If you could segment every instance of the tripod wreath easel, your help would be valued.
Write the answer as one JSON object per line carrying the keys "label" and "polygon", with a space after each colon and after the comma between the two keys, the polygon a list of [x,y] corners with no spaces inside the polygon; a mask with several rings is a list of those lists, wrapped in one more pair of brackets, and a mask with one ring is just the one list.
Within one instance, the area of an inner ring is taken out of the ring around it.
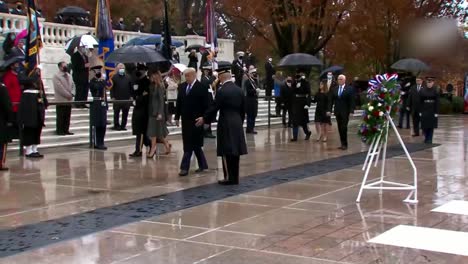
{"label": "tripod wreath easel", "polygon": [[[375,79],[369,82],[368,96],[371,100],[364,114],[366,122],[376,112],[380,117],[379,122],[374,122],[378,119],[373,119],[374,123],[370,126],[365,122],[361,127],[360,134],[365,142],[371,143],[362,169],[365,173],[361,185],[356,202],[360,202],[364,190],[379,190],[380,196],[384,190],[406,190],[410,192],[404,201],[405,203],[418,204],[417,193],[417,169],[392,119],[392,113],[396,112],[392,106],[399,98],[399,92],[396,85],[397,74],[391,75],[386,74],[384,75],[377,75]],[[408,184],[390,181],[385,180],[386,157],[390,128],[394,131],[399,143],[403,149],[413,171],[413,184]],[[372,166],[377,167],[380,159],[381,163],[380,176],[377,181],[368,182],[368,177]],[[368,130],[380,132],[371,135],[371,137],[366,137]]]}

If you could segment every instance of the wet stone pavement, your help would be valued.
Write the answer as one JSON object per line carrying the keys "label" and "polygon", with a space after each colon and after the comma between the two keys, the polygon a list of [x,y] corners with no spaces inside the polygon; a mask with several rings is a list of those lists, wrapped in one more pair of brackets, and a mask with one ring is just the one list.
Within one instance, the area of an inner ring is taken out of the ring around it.
{"label": "wet stone pavement", "polygon": [[[296,264],[309,263],[445,263],[449,264],[468,263],[468,202],[465,156],[467,117],[442,117],[432,146],[421,145],[422,138],[411,138],[409,130],[400,130],[418,169],[419,201],[418,205],[408,205],[402,202],[408,191],[365,191],[360,205],[355,203],[363,175],[361,168],[367,148],[359,142],[354,130],[350,128],[350,148],[345,152],[338,150],[338,133],[334,132],[327,143],[311,141],[289,142],[290,131],[279,127],[261,131],[257,136],[248,135],[249,154],[241,159],[242,184],[237,187],[225,187],[214,184],[222,176],[221,163],[215,158],[215,140],[207,140],[205,149],[211,170],[200,174],[195,173],[195,161],[190,177],[177,177],[182,145],[178,137],[171,138],[174,153],[151,160],[127,158],[132,151],[132,141],[112,145],[107,152],[90,150],[83,146],[45,150],[45,159],[32,161],[17,157],[15,153],[9,153],[9,172],[0,172],[0,263],[175,263],[234,263]],[[396,144],[395,136],[390,136],[385,180],[412,183],[412,169]],[[370,179],[375,181],[380,175],[379,165],[371,170]]]}

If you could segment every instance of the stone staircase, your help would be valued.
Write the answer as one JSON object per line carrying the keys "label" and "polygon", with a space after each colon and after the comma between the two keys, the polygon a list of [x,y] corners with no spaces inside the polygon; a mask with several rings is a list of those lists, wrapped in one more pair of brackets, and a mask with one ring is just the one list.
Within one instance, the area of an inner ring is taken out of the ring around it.
{"label": "stone staircase", "polygon": [[[75,135],[63,136],[59,136],[55,134],[56,126],[56,110],[55,106],[50,106],[48,110],[46,110],[46,120],[41,139],[41,148],[48,147],[66,146],[88,144],[89,142],[89,109],[80,109],[72,108],[72,112],[70,130]],[[130,109],[127,126],[127,131],[115,131],[110,129],[113,127],[113,111],[111,105],[107,114],[108,120],[111,123],[108,127],[106,134],[105,141],[109,142],[135,139],[131,130],[131,119],[133,108]],[[264,127],[268,125],[268,102],[263,99],[259,99],[259,109],[256,124],[257,127]],[[181,133],[180,127],[171,126],[173,127],[168,127],[171,135],[177,135]],[[273,117],[271,119],[271,125],[277,125],[282,123],[281,118]],[[19,149],[18,141],[14,141],[9,147],[9,149]],[[275,102],[271,100],[271,113],[274,113],[275,109]],[[313,105],[310,110],[310,117],[312,118],[315,110],[315,105]],[[213,124],[211,128],[216,129],[216,124]]]}

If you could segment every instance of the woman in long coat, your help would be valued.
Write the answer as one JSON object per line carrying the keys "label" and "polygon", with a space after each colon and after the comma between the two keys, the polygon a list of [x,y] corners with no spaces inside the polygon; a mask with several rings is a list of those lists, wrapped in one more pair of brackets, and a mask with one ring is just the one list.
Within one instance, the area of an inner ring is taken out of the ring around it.
{"label": "woman in long coat", "polygon": [[153,158],[157,150],[157,140],[159,139],[164,145],[166,149],[165,155],[171,153],[171,146],[166,139],[169,132],[166,125],[165,110],[165,102],[164,97],[165,91],[162,77],[160,72],[156,71],[156,72],[151,73],[150,78],[151,82],[150,89],[148,111],[149,115],[147,131],[147,136],[151,138],[151,149],[147,157],[149,158]]}
{"label": "woman in long coat", "polygon": [[310,106],[311,98],[310,83],[306,80],[305,75],[298,74],[296,77],[296,80],[293,87],[292,96],[292,115],[293,137],[290,141],[297,141],[298,135],[298,130],[300,125],[303,129],[305,136],[306,134],[305,140],[310,140],[311,133],[308,127],[309,119],[309,114],[308,107]]}
{"label": "woman in long coat", "polygon": [[327,115],[327,113],[329,106],[329,98],[328,89],[326,81],[322,81],[320,84],[319,90],[312,101],[316,103],[315,118],[314,120],[318,136],[317,141],[323,140],[321,141],[325,142],[327,141],[328,126],[331,124],[331,117]]}
{"label": "woman in long coat", "polygon": [[133,89],[134,107],[132,115],[132,134],[136,136],[135,148],[135,152],[129,155],[132,157],[142,157],[142,148],[144,144],[148,150],[147,152],[148,154],[151,147],[151,143],[150,139],[146,136],[147,131],[148,119],[149,90],[150,82],[149,78],[146,74],[146,66],[140,65],[137,67],[136,78],[135,84]]}
{"label": "woman in long coat", "polygon": [[8,92],[6,86],[2,83],[0,83],[0,171],[5,171],[9,169],[5,165],[6,159],[7,145],[10,140],[9,129],[13,124],[12,120],[13,116],[13,111],[12,106]]}
{"label": "woman in long coat", "polygon": [[439,94],[434,86],[434,78],[427,78],[426,83],[426,87],[423,87],[420,92],[420,105],[421,127],[423,131],[425,138],[424,143],[428,144],[432,144],[434,129],[438,127],[439,98]]}
{"label": "woman in long coat", "polygon": [[189,61],[188,67],[190,68],[194,68],[197,72],[198,68],[197,70],[198,64],[198,58],[195,50],[191,50],[190,54],[188,55]]}

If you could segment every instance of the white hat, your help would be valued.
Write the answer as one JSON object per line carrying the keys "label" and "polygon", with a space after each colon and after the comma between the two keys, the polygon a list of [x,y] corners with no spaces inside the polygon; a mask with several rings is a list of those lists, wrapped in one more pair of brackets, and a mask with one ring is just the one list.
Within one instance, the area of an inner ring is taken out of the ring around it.
{"label": "white hat", "polygon": [[237,52],[236,54],[238,57],[243,56],[246,54],[242,51]]}
{"label": "white hat", "polygon": [[206,43],[204,47],[207,48],[211,48],[211,45],[207,43],[207,45]]}

